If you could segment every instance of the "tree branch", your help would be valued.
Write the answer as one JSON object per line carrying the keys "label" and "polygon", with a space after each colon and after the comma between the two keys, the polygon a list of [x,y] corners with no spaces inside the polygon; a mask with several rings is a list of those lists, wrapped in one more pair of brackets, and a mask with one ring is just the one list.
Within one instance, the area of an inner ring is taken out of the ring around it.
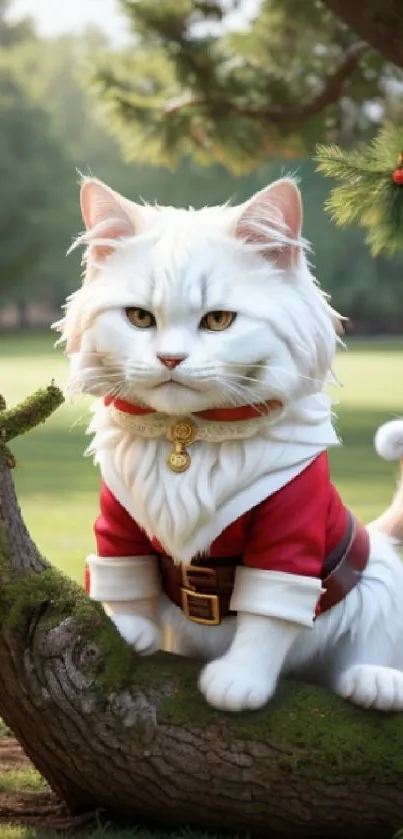
{"label": "tree branch", "polygon": [[351,77],[364,53],[368,50],[368,46],[362,42],[356,42],[348,48],[341,63],[324,81],[321,91],[310,100],[298,107],[285,109],[278,107],[255,107],[242,106],[233,101],[211,97],[207,98],[189,98],[167,104],[164,110],[164,114],[169,117],[185,108],[204,107],[210,110],[212,114],[222,116],[231,114],[269,121],[281,125],[296,123],[300,124],[323,111],[327,106],[339,100],[342,94],[345,81]]}
{"label": "tree branch", "polygon": [[8,449],[6,442],[30,430],[47,419],[64,401],[63,394],[53,383],[49,386],[36,392],[14,408],[7,411],[5,399],[0,394],[0,590],[12,580],[43,571],[48,565],[30,538],[24,522],[20,514],[16,515],[18,507],[10,471],[15,465],[14,457]]}
{"label": "tree branch", "polygon": [[41,389],[36,392],[14,408],[7,410],[4,398],[0,395],[0,445],[8,442],[14,438],[27,432],[47,419],[64,401],[63,393],[57,388],[53,382],[45,389]]}
{"label": "tree branch", "polygon": [[322,0],[325,6],[350,27],[362,38],[375,49],[379,51],[384,58],[400,67],[403,67],[403,5],[401,0],[365,0],[365,2],[352,2],[352,0]]}

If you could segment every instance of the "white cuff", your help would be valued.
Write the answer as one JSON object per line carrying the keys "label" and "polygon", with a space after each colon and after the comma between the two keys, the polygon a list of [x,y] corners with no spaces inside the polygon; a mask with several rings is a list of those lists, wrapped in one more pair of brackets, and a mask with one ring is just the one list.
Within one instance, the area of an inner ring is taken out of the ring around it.
{"label": "white cuff", "polygon": [[314,621],[315,609],[322,590],[322,585],[320,579],[286,573],[239,566],[236,571],[234,587],[230,606],[231,610],[270,617],[274,617],[307,626],[312,626]]}
{"label": "white cuff", "polygon": [[156,555],[133,557],[101,557],[92,554],[86,559],[89,570],[89,596],[95,601],[126,601],[157,597],[161,591],[161,586]]}

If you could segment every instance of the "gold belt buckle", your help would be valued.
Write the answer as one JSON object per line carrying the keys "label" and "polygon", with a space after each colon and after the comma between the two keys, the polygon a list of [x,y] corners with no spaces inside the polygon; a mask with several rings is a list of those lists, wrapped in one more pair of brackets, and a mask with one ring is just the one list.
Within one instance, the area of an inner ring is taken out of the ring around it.
{"label": "gold belt buckle", "polygon": [[[214,626],[219,625],[221,621],[219,603],[219,597],[215,594],[199,593],[189,588],[181,587],[182,608],[186,618],[193,622],[205,625]],[[205,610],[207,614],[202,614]]]}
{"label": "gold belt buckle", "polygon": [[186,618],[196,623],[213,626],[221,623],[219,595],[215,594],[211,594],[207,592],[197,591],[198,578],[210,583],[214,588],[213,580],[216,574],[213,569],[203,566],[195,566],[182,564],[182,583],[181,592],[182,608]]}

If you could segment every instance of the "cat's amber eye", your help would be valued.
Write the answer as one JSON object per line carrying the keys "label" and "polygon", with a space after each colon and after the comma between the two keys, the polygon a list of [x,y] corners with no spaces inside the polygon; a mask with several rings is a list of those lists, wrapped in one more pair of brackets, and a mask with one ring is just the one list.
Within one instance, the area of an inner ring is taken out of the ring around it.
{"label": "cat's amber eye", "polygon": [[200,322],[200,327],[209,331],[223,331],[229,328],[236,318],[236,313],[232,312],[218,310],[207,313]]}
{"label": "cat's amber eye", "polygon": [[153,327],[156,323],[155,318],[153,314],[147,310],[141,308],[133,307],[129,307],[125,309],[126,315],[131,324],[137,327],[137,328],[146,329]]}

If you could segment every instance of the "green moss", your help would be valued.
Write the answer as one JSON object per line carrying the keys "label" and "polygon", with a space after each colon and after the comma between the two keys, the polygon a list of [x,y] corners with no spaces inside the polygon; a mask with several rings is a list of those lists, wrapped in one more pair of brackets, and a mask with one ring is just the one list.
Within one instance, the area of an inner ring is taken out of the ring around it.
{"label": "green moss", "polygon": [[44,389],[40,389],[26,399],[18,405],[13,408],[8,410],[0,408],[1,412],[0,421],[1,437],[4,442],[8,441],[27,432],[44,421],[65,401],[61,390],[53,384]]}
{"label": "green moss", "polygon": [[[33,611],[43,605],[48,604],[50,608],[47,613],[47,622],[53,623],[50,617],[53,608],[59,619],[74,606],[75,601],[80,592],[79,586],[67,578],[56,569],[49,568],[40,573],[33,573],[21,578],[15,579],[4,585],[0,591],[1,625],[12,631],[22,629]],[[57,618],[55,613],[55,623]]]}
{"label": "green moss", "polygon": [[138,658],[117,632],[112,623],[108,618],[100,604],[94,604],[87,596],[81,597],[80,602],[75,604],[74,614],[80,626],[85,627],[85,636],[89,643],[93,642],[97,651],[93,659],[89,658],[83,669],[88,676],[92,678],[94,691],[102,695],[107,695],[111,692],[117,693],[127,688],[132,684],[134,673],[137,669]]}
{"label": "green moss", "polygon": [[219,731],[219,736],[230,742],[236,739],[269,742],[278,752],[277,764],[298,774],[316,779],[331,775],[333,781],[344,782],[350,777],[367,782],[373,779],[387,783],[401,783],[403,775],[403,715],[366,711],[358,708],[321,688],[295,683],[283,683],[271,703],[262,710],[231,715],[210,709],[198,693],[195,673],[193,684],[189,684],[185,667],[185,679],[178,673],[178,680],[171,695],[163,699],[158,716],[160,722],[183,725],[194,719],[200,727],[212,726]]}
{"label": "green moss", "polygon": [[360,709],[319,687],[283,681],[275,697],[263,710],[233,714],[216,711],[208,706],[196,686],[201,664],[165,654],[141,662],[136,669],[136,682],[140,685],[146,684],[169,685],[169,692],[162,699],[158,709],[158,720],[160,724],[166,723],[181,726],[191,723],[202,729],[211,726],[224,741],[232,742],[236,739],[269,742],[278,752],[278,762],[295,773],[318,779],[330,773],[333,779],[342,782],[352,776],[368,781],[375,779],[384,783],[401,782],[403,775],[403,715],[367,711]]}
{"label": "green moss", "polygon": [[[101,606],[88,598],[82,587],[52,566],[41,573],[29,575],[3,586],[0,592],[0,626],[25,637],[33,620],[38,620],[36,631],[46,632],[57,626],[66,618],[72,618],[76,623],[87,646],[88,654],[82,670],[92,679],[94,688],[102,693],[110,691],[118,692],[129,686],[133,679],[133,672],[137,658],[133,652],[118,634]],[[91,655],[91,643],[95,647]]]}

